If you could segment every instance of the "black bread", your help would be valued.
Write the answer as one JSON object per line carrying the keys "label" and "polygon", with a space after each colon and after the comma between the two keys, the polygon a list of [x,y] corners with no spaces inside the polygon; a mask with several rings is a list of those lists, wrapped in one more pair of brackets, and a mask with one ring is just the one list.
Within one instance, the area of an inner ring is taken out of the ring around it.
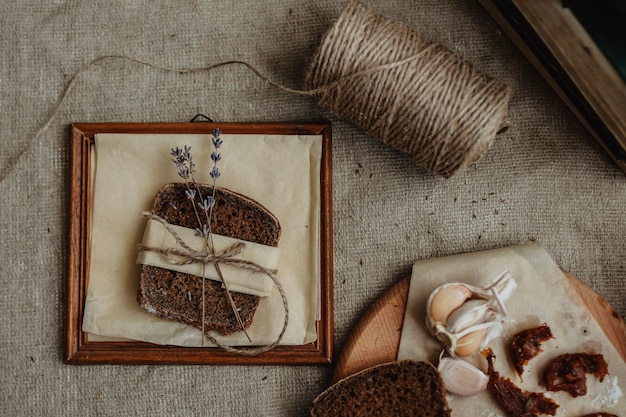
{"label": "black bread", "polygon": [[383,416],[450,417],[450,411],[447,404],[444,385],[438,372],[430,363],[407,360],[379,365],[366,369],[337,382],[321,394],[313,401],[310,411],[312,417],[324,417],[337,416],[348,417]]}
{"label": "black bread", "polygon": [[[141,307],[154,314],[202,329],[202,279],[192,275],[147,265],[142,265],[137,299]],[[270,246],[277,247],[281,232],[280,224],[275,216],[257,202],[244,196],[222,188],[216,188],[215,201],[211,222],[212,233]],[[182,183],[171,183],[159,191],[153,205],[153,213],[161,217],[171,224],[191,228],[198,228],[198,222],[191,201],[185,195],[186,186]],[[223,335],[231,334],[241,330],[220,281],[205,280],[205,331],[214,330]],[[260,299],[256,296],[231,291],[231,295],[239,311],[240,316],[246,328],[251,324]],[[212,186],[198,184],[202,196],[212,195]]]}

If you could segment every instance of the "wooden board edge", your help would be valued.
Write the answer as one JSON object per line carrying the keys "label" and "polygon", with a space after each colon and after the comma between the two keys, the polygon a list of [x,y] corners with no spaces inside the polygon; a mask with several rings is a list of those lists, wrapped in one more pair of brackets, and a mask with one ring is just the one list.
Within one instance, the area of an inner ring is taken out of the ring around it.
{"label": "wooden board edge", "polygon": [[85,342],[77,352],[68,359],[67,363],[77,365],[211,365],[330,365],[327,355],[315,343],[299,346],[279,346],[269,352],[252,357],[244,356],[210,347],[203,348],[170,346],[163,346],[140,342]]}
{"label": "wooden board edge", "polygon": [[[369,307],[353,328],[343,347],[342,351],[337,361],[332,380],[332,384],[347,376],[375,365],[395,360],[399,345],[404,318],[404,313],[408,297],[410,280],[410,276],[402,279],[392,286],[373,304]],[[368,333],[372,325],[377,325],[398,336],[396,341],[381,337],[377,339],[377,347],[370,350],[371,344],[364,341],[370,336]]]}
{"label": "wooden board edge", "polygon": [[[409,290],[411,276],[409,275],[399,280],[371,305],[357,322],[349,335],[337,360],[332,380],[333,384],[357,372],[375,365],[396,360]],[[626,322],[607,301],[581,280],[568,273],[563,272],[577,295],[585,305],[624,361],[626,363]],[[377,341],[376,349],[371,349],[372,329],[377,327],[382,329]]]}
{"label": "wooden board edge", "polygon": [[626,172],[626,150],[622,144],[626,142],[626,138],[616,136],[615,132],[608,127],[606,121],[598,114],[597,109],[588,103],[580,89],[574,82],[541,38],[534,31],[513,0],[478,0],[494,20],[526,57],[530,62],[590,133],[603,149],[625,174]]}
{"label": "wooden board edge", "polygon": [[584,304],[595,320],[600,326],[609,340],[610,340],[626,364],[626,323],[620,315],[607,301],[584,282],[567,272],[564,272],[580,301]]}

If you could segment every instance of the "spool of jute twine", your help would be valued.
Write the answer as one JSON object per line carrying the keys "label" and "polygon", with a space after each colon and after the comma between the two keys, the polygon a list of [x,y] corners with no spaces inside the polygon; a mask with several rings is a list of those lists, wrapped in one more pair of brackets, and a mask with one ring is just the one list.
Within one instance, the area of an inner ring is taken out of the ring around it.
{"label": "spool of jute twine", "polygon": [[490,146],[497,133],[507,129],[506,120],[510,90],[507,85],[478,71],[466,60],[442,46],[423,38],[410,27],[376,13],[360,0],[352,0],[324,36],[305,77],[305,89],[312,92],[318,104],[338,116],[350,121],[381,141],[399,150],[424,168],[448,178],[479,159]]}
{"label": "spool of jute twine", "polygon": [[479,159],[490,146],[497,134],[509,128],[506,119],[510,90],[507,85],[478,71],[472,64],[443,46],[425,39],[410,27],[376,13],[360,0],[352,0],[323,38],[306,74],[304,90],[290,88],[277,83],[248,62],[235,60],[194,68],[169,68],[124,55],[105,55],[88,62],[71,77],[59,101],[47,121],[16,155],[0,171],[0,183],[13,171],[18,161],[49,126],[81,75],[98,62],[111,59],[122,59],[163,71],[185,74],[210,71],[216,68],[233,65],[243,65],[272,86],[286,92],[314,97],[318,104],[337,116],[348,120],[383,142],[394,147],[428,170],[448,178]]}

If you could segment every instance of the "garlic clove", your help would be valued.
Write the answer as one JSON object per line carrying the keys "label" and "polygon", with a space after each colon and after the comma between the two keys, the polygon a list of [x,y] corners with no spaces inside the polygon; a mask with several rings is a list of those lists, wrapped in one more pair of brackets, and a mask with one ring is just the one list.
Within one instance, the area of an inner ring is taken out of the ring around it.
{"label": "garlic clove", "polygon": [[459,333],[468,328],[477,324],[483,323],[485,321],[485,317],[491,310],[490,306],[487,300],[481,299],[473,299],[467,301],[462,305],[451,313],[446,323],[448,331],[452,333]]}
{"label": "garlic clove", "polygon": [[479,350],[482,345],[488,330],[487,328],[483,328],[472,332],[458,339],[454,347],[454,355],[460,357],[467,357],[471,356]]}
{"label": "garlic clove", "polygon": [[477,394],[486,389],[489,379],[489,377],[480,370],[464,360],[446,357],[439,360],[438,368],[447,391],[451,393],[463,396],[469,396]]}
{"label": "garlic clove", "polygon": [[430,313],[430,319],[435,323],[446,323],[449,315],[455,310],[465,303],[472,295],[472,291],[464,285],[459,283],[457,284],[445,285],[436,290],[429,301]]}

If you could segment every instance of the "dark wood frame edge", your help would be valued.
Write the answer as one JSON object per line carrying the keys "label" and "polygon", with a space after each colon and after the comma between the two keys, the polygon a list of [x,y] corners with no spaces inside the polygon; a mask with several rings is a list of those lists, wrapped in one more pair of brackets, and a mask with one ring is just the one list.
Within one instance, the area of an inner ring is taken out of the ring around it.
{"label": "dark wood frame edge", "polygon": [[604,150],[626,175],[626,151],[598,113],[588,102],[554,55],[550,51],[543,40],[534,30],[531,25],[524,17],[513,1],[509,0],[478,0],[494,20],[511,39],[537,70],[551,86]]}

